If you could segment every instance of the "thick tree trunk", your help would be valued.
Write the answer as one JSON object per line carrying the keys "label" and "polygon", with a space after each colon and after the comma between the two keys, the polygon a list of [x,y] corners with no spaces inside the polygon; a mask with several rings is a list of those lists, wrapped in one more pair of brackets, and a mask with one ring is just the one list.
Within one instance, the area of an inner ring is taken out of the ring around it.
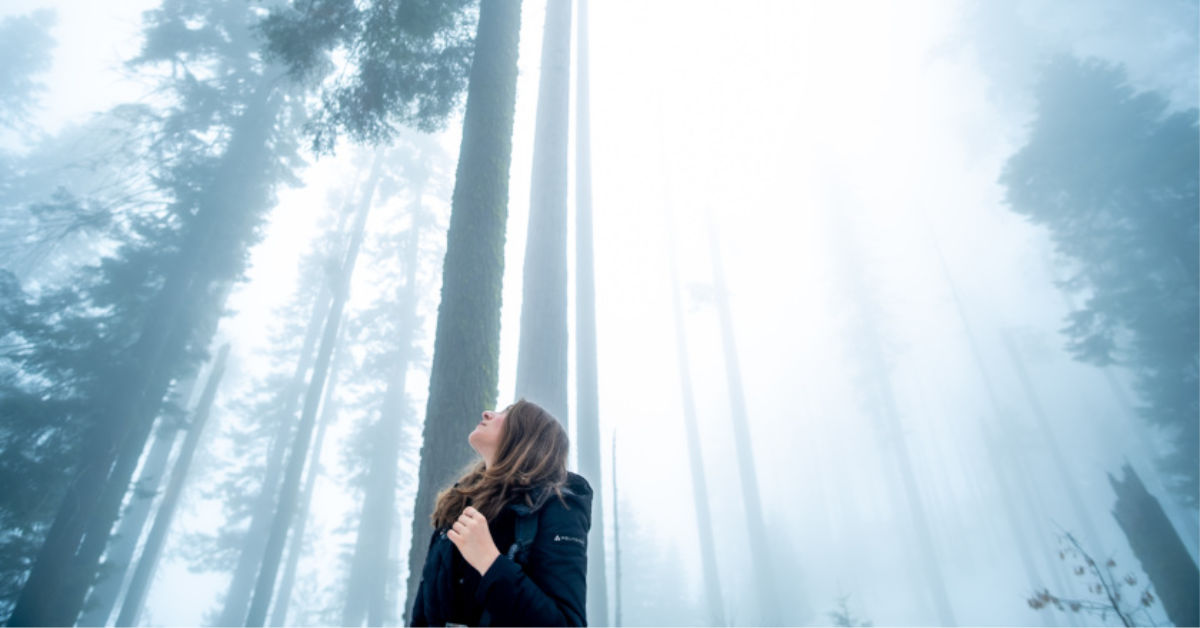
{"label": "thick tree trunk", "polygon": [[296,510],[302,472],[306,461],[315,423],[317,409],[320,402],[343,311],[349,295],[349,289],[357,257],[364,235],[366,222],[381,169],[381,156],[377,154],[356,218],[352,239],[342,264],[338,285],[334,286],[334,295],[303,407],[302,415],[289,453],[288,464],[279,496],[278,506],[273,518],[254,592],[244,626],[263,626],[271,600],[286,538]]}
{"label": "thick tree trunk", "polygon": [[195,413],[188,427],[188,432],[176,461],[169,483],[138,561],[116,622],[117,626],[136,626],[144,604],[145,595],[148,589],[169,529],[203,430],[207,422],[216,393],[224,371],[230,345],[226,344],[220,349]]}
{"label": "thick tree trunk", "polygon": [[1122,467],[1123,479],[1115,480],[1110,473],[1108,477],[1117,497],[1112,513],[1125,534],[1143,570],[1150,579],[1170,620],[1177,626],[1200,626],[1200,572],[1157,499],[1149,493],[1132,467],[1127,464]]}
{"label": "thick tree trunk", "polygon": [[[708,227],[716,302],[720,324],[734,438],[752,563],[761,621],[765,625],[777,625],[781,623],[782,597],[776,587],[776,569],[767,543],[768,538],[759,492],[759,487],[734,335],[731,311],[717,236],[711,217],[706,207],[705,214]],[[806,616],[812,611],[803,594],[803,573],[798,566],[787,570],[792,574],[787,585],[793,592],[787,602],[796,616]]]}
{"label": "thick tree trunk", "polygon": [[482,0],[468,91],[443,273],[442,299],[439,308],[413,524],[405,605],[406,621],[410,614],[432,530],[429,518],[437,495],[473,457],[465,437],[476,423],[481,412],[496,405],[501,293],[504,261],[504,247],[520,27],[520,0]]}
{"label": "thick tree trunk", "polygon": [[195,338],[197,325],[206,316],[215,316],[211,288],[234,263],[205,264],[206,259],[240,259],[253,236],[270,183],[259,179],[269,152],[267,143],[279,101],[271,98],[270,79],[263,80],[234,131],[217,177],[224,184],[209,190],[187,231],[176,264],[167,274],[163,287],[147,311],[144,330],[125,356],[106,373],[108,382],[98,388],[107,394],[97,401],[93,425],[84,439],[87,448],[10,617],[9,625],[74,625],[128,488],[172,378],[179,371],[189,343],[207,343],[207,338]]}
{"label": "thick tree trunk", "polygon": [[716,542],[714,536],[702,450],[697,420],[692,383],[680,284],[677,267],[675,235],[673,221],[668,217],[667,226],[668,256],[671,284],[672,308],[675,324],[678,365],[682,396],[684,425],[689,455],[696,523],[699,538],[704,594],[708,607],[709,626],[726,626],[726,621],[715,553]]}
{"label": "thick tree trunk", "polygon": [[590,482],[593,489],[592,523],[588,538],[588,617],[590,622],[602,626],[609,624],[606,566],[603,484],[601,457],[598,398],[597,356],[590,153],[590,132],[587,18],[588,0],[578,0],[577,44],[576,165],[576,349],[577,421],[576,447],[579,471]]}
{"label": "thick tree trunk", "polygon": [[342,333],[334,351],[327,385],[324,393],[320,419],[306,476],[301,500],[288,546],[288,558],[271,613],[270,626],[285,626],[300,556],[304,552],[303,543],[316,480],[322,469],[320,459],[324,438],[328,427],[336,418],[338,410],[336,395],[341,364],[338,359],[344,353],[345,333]]}
{"label": "thick tree trunk", "polygon": [[567,178],[569,110],[571,1],[548,2],[546,7],[533,155],[529,216],[523,272],[521,328],[516,378],[516,397],[523,397],[542,406],[569,429],[567,375],[568,366],[567,283]]}
{"label": "thick tree trunk", "polygon": [[419,292],[416,286],[420,232],[423,227],[420,203],[421,193],[418,185],[406,252],[405,267],[406,275],[399,313],[402,319],[395,342],[399,350],[389,378],[379,419],[374,428],[376,432],[354,554],[351,565],[342,626],[361,626],[365,618],[369,626],[381,626],[388,620],[387,603],[387,589],[395,574],[386,549],[391,547],[395,516],[396,477],[406,410],[406,381],[417,318],[416,310]]}

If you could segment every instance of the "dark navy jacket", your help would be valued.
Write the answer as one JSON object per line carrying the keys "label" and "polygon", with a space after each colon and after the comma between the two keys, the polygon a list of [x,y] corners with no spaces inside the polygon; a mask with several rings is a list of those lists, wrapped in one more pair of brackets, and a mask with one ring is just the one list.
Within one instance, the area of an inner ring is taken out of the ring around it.
{"label": "dark navy jacket", "polygon": [[[543,486],[527,492],[534,503],[530,507],[525,501],[526,492],[519,492],[489,524],[489,530],[501,554],[482,576],[466,562],[442,529],[434,531],[414,603],[412,626],[442,626],[449,622],[477,626],[586,626],[587,537],[590,526],[592,488],[582,476],[568,472],[568,480],[562,491],[565,503]],[[519,563],[505,555],[514,541],[517,515],[533,511],[538,518],[537,533],[524,561]]]}

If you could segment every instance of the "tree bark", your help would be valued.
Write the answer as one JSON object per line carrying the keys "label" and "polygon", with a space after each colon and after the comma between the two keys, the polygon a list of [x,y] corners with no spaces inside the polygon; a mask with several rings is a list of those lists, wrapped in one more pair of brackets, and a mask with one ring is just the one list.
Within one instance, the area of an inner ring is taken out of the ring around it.
{"label": "tree bark", "polygon": [[474,457],[465,439],[483,410],[496,405],[501,293],[504,261],[504,246],[520,26],[520,0],[482,0],[468,91],[443,273],[442,299],[439,307],[411,541],[405,608],[407,623],[432,531],[430,520],[436,493],[455,479],[455,475]]}
{"label": "tree bark", "polygon": [[568,366],[567,283],[567,187],[570,62],[571,1],[548,2],[546,7],[533,154],[529,215],[523,271],[521,329],[516,378],[516,396],[539,404],[569,429],[567,376]]}

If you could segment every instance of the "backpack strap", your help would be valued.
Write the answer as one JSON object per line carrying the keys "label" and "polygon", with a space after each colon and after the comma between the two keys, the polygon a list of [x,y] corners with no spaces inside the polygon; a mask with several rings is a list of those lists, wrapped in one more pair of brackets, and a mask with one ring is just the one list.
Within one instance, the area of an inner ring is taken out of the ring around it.
{"label": "backpack strap", "polygon": [[523,564],[527,561],[529,550],[532,545],[538,529],[538,511],[531,512],[526,508],[522,508],[517,511],[514,540],[506,555],[519,564]]}

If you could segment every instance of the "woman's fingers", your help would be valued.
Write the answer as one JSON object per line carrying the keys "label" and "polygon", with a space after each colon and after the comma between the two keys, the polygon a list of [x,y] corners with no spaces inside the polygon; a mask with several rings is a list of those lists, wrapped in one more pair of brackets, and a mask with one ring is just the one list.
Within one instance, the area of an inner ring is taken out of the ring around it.
{"label": "woman's fingers", "polygon": [[457,533],[461,535],[466,533],[468,529],[466,525],[461,520],[455,522],[452,526],[452,530]]}

